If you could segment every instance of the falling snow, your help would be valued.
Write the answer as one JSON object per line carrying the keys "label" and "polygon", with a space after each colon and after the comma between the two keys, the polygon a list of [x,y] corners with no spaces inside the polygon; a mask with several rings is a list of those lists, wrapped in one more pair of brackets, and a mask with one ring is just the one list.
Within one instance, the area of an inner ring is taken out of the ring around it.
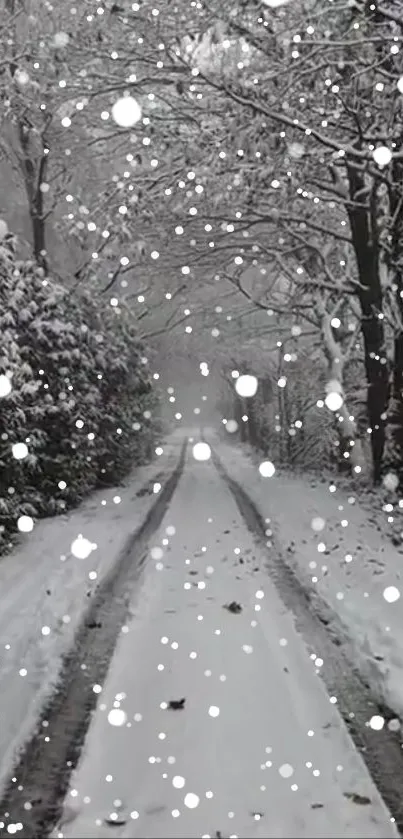
{"label": "falling snow", "polygon": [[395,820],[403,777],[395,748],[403,714],[401,583],[403,524],[402,182],[402,36],[398,14],[382,4],[327,2],[325,15],[292,0],[229,5],[218,0],[168,3],[44,4],[22,17],[11,0],[3,8],[0,42],[1,215],[0,219],[1,327],[0,377],[2,486],[0,502],[1,773],[8,790],[0,823],[7,835],[37,833],[52,820],[54,800],[67,790],[55,837],[73,839],[117,830],[131,835],[220,837],[294,835],[398,836]]}

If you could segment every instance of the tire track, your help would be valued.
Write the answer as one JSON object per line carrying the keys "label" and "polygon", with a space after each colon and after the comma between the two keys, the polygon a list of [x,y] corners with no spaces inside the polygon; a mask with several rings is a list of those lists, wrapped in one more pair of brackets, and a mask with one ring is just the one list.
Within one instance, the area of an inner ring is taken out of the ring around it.
{"label": "tire track", "polygon": [[39,839],[50,834],[61,813],[71,774],[77,763],[97,699],[92,687],[105,681],[119,633],[128,615],[131,594],[146,559],[148,541],[161,524],[184,468],[187,444],[185,439],[178,463],[142,524],[130,537],[118,560],[100,585],[78,629],[73,646],[63,661],[58,685],[43,711],[36,728],[13,769],[0,804],[0,837],[9,837],[11,832],[27,839]]}
{"label": "tire track", "polygon": [[403,801],[401,791],[403,787],[403,769],[402,738],[399,732],[392,731],[386,726],[381,732],[372,730],[367,723],[373,714],[380,714],[387,721],[396,720],[396,714],[373,697],[370,686],[359,671],[353,659],[341,644],[346,635],[335,613],[331,612],[332,632],[326,629],[330,608],[317,595],[313,597],[301,584],[290,566],[274,536],[270,536],[272,547],[267,546],[266,523],[254,504],[241,486],[229,476],[216,453],[212,449],[212,460],[217,470],[232,494],[244,522],[264,552],[268,571],[285,605],[295,617],[297,629],[304,640],[310,654],[319,651],[324,663],[320,673],[329,695],[337,697],[337,706],[352,739],[366,764],[372,778],[395,821],[401,836],[403,836]]}

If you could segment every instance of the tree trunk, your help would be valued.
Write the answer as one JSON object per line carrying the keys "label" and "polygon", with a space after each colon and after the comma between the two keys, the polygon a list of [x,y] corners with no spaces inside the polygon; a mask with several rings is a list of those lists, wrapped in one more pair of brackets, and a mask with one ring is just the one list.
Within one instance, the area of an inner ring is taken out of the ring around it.
{"label": "tree trunk", "polygon": [[[371,430],[371,445],[373,464],[373,478],[375,484],[379,484],[382,476],[382,466],[385,443],[385,425],[387,413],[389,389],[387,360],[385,350],[385,339],[383,325],[379,315],[382,311],[382,292],[379,269],[379,252],[376,225],[375,208],[376,195],[372,194],[369,208],[348,209],[353,245],[357,263],[360,286],[358,294],[362,315],[362,331],[364,343],[365,365],[367,384],[367,405],[368,417]],[[355,169],[348,170],[351,201],[364,200],[363,198],[357,199],[357,193],[361,192],[365,186],[362,176]]]}
{"label": "tree trunk", "polygon": [[403,482],[403,251],[403,202],[401,196],[401,186],[403,175],[403,166],[396,159],[393,163],[392,181],[389,198],[390,202],[390,215],[394,221],[392,232],[392,243],[388,267],[393,279],[393,290],[396,315],[393,356],[388,423],[388,441],[390,445],[389,464],[399,478],[400,486]]}
{"label": "tree trunk", "polygon": [[234,397],[234,416],[237,423],[240,435],[241,442],[247,442],[247,432],[245,426],[245,424],[242,419],[243,413],[243,408],[241,398],[236,395]]}
{"label": "tree trunk", "polygon": [[[323,301],[319,299],[316,304],[317,312],[320,319],[324,350],[328,363],[328,371],[329,381],[335,381],[339,383],[343,400],[343,404],[337,412],[339,418],[336,426],[340,444],[339,450],[342,454],[338,458],[338,467],[341,472],[341,457],[354,471],[355,475],[365,476],[366,468],[365,458],[361,442],[358,437],[355,423],[346,404],[343,386],[343,378],[344,360],[340,346],[334,336],[331,324],[331,315],[327,312]],[[344,458],[344,453],[348,454],[348,458]]]}
{"label": "tree trunk", "polygon": [[249,441],[251,445],[255,448],[261,448],[261,441],[257,432],[256,413],[256,403],[255,398],[251,398],[248,413],[248,431]]}
{"label": "tree trunk", "polygon": [[30,207],[30,214],[33,236],[33,249],[36,262],[47,271],[46,249],[45,228],[41,204],[43,204],[36,201],[33,206]]}
{"label": "tree trunk", "polygon": [[47,270],[45,225],[42,185],[47,165],[47,157],[43,152],[37,172],[34,161],[37,153],[31,146],[30,139],[30,127],[21,120],[18,125],[19,137],[22,154],[22,166],[32,231],[34,257],[38,265]]}

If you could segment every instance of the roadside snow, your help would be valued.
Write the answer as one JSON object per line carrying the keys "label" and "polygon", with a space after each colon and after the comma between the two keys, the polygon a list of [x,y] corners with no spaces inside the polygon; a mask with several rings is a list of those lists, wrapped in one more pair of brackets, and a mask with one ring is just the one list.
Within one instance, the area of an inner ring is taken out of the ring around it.
{"label": "roadside snow", "polygon": [[[331,491],[332,484],[276,473],[272,478],[263,478],[259,473],[259,457],[209,435],[229,476],[241,484],[264,518],[268,518],[275,538],[284,551],[284,558],[307,590],[316,592],[342,624],[345,634],[345,642],[349,644],[364,676],[369,679],[378,696],[403,719],[403,556],[380,531],[378,525],[370,520],[368,512],[360,506],[354,495],[337,488],[337,476],[334,481],[335,491]],[[384,599],[401,594],[394,603]]]}
{"label": "roadside snow", "polygon": [[[240,518],[235,502],[211,462],[196,462],[189,451],[186,468],[158,534],[150,546],[150,557],[132,604],[133,619],[120,638],[90,726],[80,762],[72,778],[59,831],[53,836],[78,837],[140,837],[144,839],[198,837],[386,837],[398,834],[375,787],[319,677],[295,626],[264,569],[256,571],[255,542]],[[235,600],[243,609],[234,614],[223,606]],[[167,703],[184,699],[184,709],[169,710]],[[162,547],[162,560],[151,559],[152,547]]]}
{"label": "roadside snow", "polygon": [[[0,559],[0,756],[0,788],[4,783],[17,752],[33,728],[44,700],[57,679],[62,658],[72,644],[75,632],[88,605],[90,597],[114,563],[129,537],[140,525],[157,496],[153,492],[153,481],[162,471],[167,478],[178,461],[183,436],[175,433],[163,444],[164,454],[151,464],[135,470],[124,486],[95,493],[76,510],[64,516],[39,521],[32,533],[20,539],[19,545],[7,556]],[[81,535],[96,547],[85,560],[72,555],[71,545]],[[144,495],[137,492],[146,485],[149,489]]]}

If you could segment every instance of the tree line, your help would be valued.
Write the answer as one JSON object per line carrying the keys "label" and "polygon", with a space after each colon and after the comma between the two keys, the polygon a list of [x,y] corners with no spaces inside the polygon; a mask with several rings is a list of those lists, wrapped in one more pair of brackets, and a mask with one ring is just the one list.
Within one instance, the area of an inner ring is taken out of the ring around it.
{"label": "tree line", "polygon": [[[46,259],[46,226],[51,218],[77,244],[79,257],[74,279],[82,286],[107,275],[107,292],[123,297],[145,289],[152,333],[194,323],[210,295],[210,321],[216,323],[216,309],[232,289],[233,321],[240,322],[243,346],[254,340],[254,312],[267,319],[263,350],[270,335],[291,338],[298,361],[289,361],[288,384],[310,346],[321,367],[312,401],[338,394],[329,423],[343,458],[356,471],[366,465],[376,483],[392,468],[401,477],[403,458],[402,374],[403,370],[402,192],[403,20],[398,5],[360,0],[348,5],[310,0],[299,2],[176,2],[101,3],[96,10],[88,3],[46,6],[44,15],[22,23],[18,0],[8,0],[8,19],[3,31],[6,59],[1,65],[0,94],[5,104],[3,154],[11,155],[25,185],[36,262]],[[114,104],[127,96],[137,100],[141,117],[128,127],[113,120]],[[219,342],[233,344],[235,332],[229,324],[221,326]],[[271,346],[261,366],[274,367]],[[365,389],[365,406],[355,398],[355,391]]]}

